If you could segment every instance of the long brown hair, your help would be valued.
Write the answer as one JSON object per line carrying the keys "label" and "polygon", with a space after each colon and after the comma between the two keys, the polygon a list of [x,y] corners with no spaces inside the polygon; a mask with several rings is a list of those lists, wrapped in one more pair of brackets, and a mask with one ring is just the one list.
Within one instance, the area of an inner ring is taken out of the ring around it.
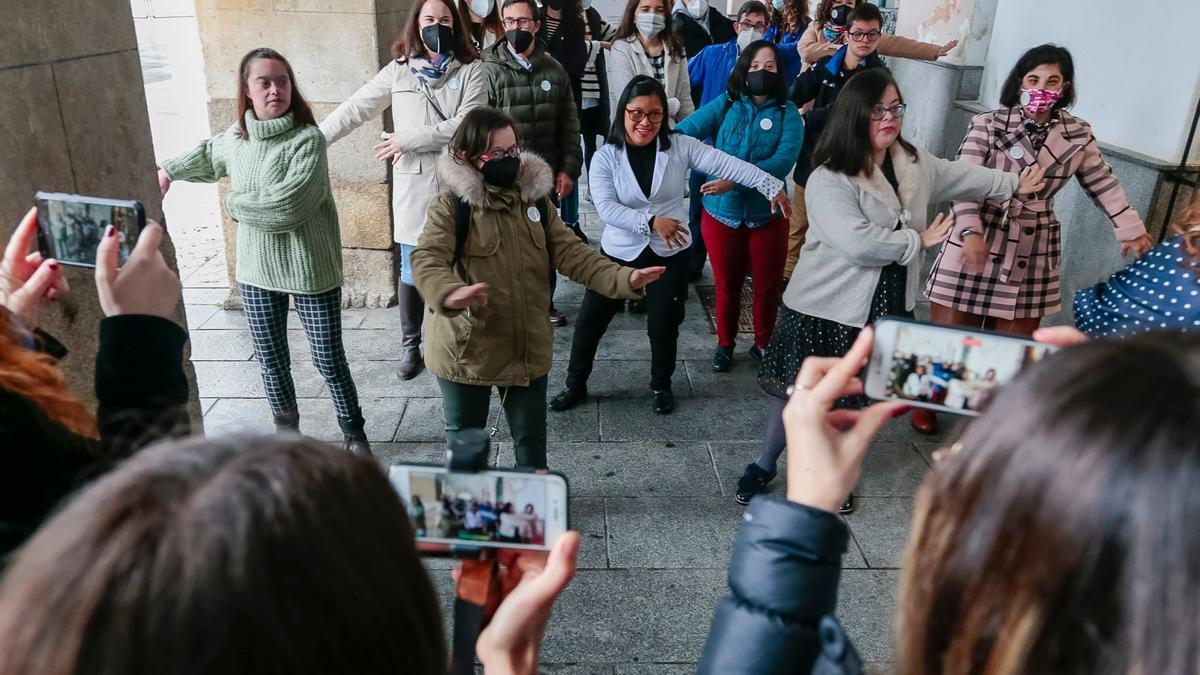
{"label": "long brown hair", "polygon": [[[679,59],[684,57],[685,51],[682,43],[672,28],[672,16],[671,5],[668,0],[663,0],[665,12],[665,27],[659,36],[664,45],[665,52],[669,54],[672,58]],[[628,0],[621,22],[613,38],[613,42],[632,37],[636,39],[639,34],[636,25],[636,10],[641,0]]]}
{"label": "long brown hair", "polygon": [[51,356],[29,349],[20,341],[12,326],[12,317],[6,309],[0,306],[0,389],[19,395],[33,402],[50,420],[59,424],[76,434],[90,438],[98,437],[95,417],[69,389],[64,375]]}
{"label": "long brown hair", "polygon": [[264,47],[251,50],[242,58],[239,68],[237,122],[239,126],[239,136],[243,139],[248,139],[249,135],[245,122],[246,111],[254,109],[248,94],[249,65],[256,59],[272,59],[280,62],[285,66],[291,85],[291,101],[288,113],[293,114],[294,126],[317,125],[312,108],[301,93],[292,67],[286,58],[273,49]]}
{"label": "long brown hair", "polygon": [[776,12],[773,6],[768,5],[773,17],[773,22],[779,16],[780,28],[784,33],[797,33],[810,22],[808,0],[786,0],[782,12]]}
{"label": "long brown hair", "polygon": [[1200,270],[1200,189],[1194,192],[1193,200],[1179,220],[1174,223],[1173,230],[1182,237],[1182,247],[1190,258],[1188,262],[1191,268]]}
{"label": "long brown hair", "polygon": [[[413,5],[402,29],[391,47],[392,56],[398,61],[405,62],[411,57],[423,55],[427,50],[421,38],[420,16],[423,6],[427,0],[416,0]],[[459,9],[454,6],[452,0],[434,0],[442,3],[451,15],[454,44],[454,59],[465,65],[477,59],[480,56],[468,39],[464,24],[465,20]]]}
{"label": "long brown hair", "polygon": [[1117,341],[1096,341],[1060,351],[1018,377],[967,430],[954,454],[938,462],[919,492],[901,593],[896,675],[1128,674],[1196,673],[1200,668],[1200,533],[1195,521],[1200,509],[1200,336],[1162,331]]}
{"label": "long brown hair", "polygon": [[436,592],[417,555],[409,517],[377,464],[327,444],[295,437],[268,437],[195,438],[149,448],[80,493],[27,543],[11,565],[0,588],[0,673],[52,675],[178,674],[281,675],[288,673],[445,673],[446,651]]}
{"label": "long brown hair", "polygon": [[469,3],[465,0],[458,0],[458,12],[464,26],[477,44],[480,51],[484,48],[484,32],[492,32],[500,42],[506,38],[500,13],[500,4],[499,0],[493,3],[492,10],[487,17],[482,17],[482,21],[478,26],[478,31],[475,23],[470,18],[470,12]]}
{"label": "long brown hair", "polygon": [[[815,13],[813,21],[819,29],[830,20],[834,0],[821,0]],[[862,3],[862,0],[853,0],[853,6],[856,7]]]}

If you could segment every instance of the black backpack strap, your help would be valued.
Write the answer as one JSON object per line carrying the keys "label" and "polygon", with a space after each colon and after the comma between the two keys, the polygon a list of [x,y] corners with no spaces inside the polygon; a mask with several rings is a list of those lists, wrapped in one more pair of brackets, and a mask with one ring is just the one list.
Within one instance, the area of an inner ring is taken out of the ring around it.
{"label": "black backpack strap", "polygon": [[470,206],[461,196],[451,193],[454,201],[455,245],[451,267],[457,266],[461,261],[469,231],[471,211]]}

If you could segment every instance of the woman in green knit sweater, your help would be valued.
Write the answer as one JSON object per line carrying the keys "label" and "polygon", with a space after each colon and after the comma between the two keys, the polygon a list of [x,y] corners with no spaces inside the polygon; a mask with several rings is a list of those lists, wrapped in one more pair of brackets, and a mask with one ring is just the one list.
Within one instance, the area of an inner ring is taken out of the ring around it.
{"label": "woman in green knit sweater", "polygon": [[173,180],[212,183],[228,175],[232,186],[224,207],[237,223],[236,274],[254,347],[277,428],[281,431],[299,431],[299,417],[290,366],[286,326],[289,295],[293,298],[316,365],[328,385],[345,439],[346,450],[370,455],[361,409],[343,348],[341,330],[342,263],[339,224],[329,182],[325,142],[309,106],[295,86],[293,70],[282,54],[262,47],[247,54],[240,64],[238,123],[225,132],[201,143],[196,149],[162,163],[158,176],[164,196]]}

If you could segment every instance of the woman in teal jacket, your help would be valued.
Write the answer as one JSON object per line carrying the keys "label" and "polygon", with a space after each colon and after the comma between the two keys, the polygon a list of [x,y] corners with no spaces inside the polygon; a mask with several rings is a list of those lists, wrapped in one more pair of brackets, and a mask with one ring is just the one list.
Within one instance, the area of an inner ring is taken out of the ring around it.
{"label": "woman in teal jacket", "polygon": [[[787,247],[788,219],[772,212],[770,202],[753,190],[710,176],[700,189],[703,195],[702,234],[708,250],[716,285],[717,346],[712,363],[713,371],[724,372],[731,368],[744,277],[748,269],[753,279],[753,321],[756,341],[749,354],[757,362],[770,341],[778,310]],[[701,139],[715,138],[715,148],[748,162],[784,181],[792,169],[803,140],[804,126],[797,108],[788,99],[779,51],[772,43],[761,39],[742,50],[727,83],[727,95],[709,102],[677,125],[678,132]]]}

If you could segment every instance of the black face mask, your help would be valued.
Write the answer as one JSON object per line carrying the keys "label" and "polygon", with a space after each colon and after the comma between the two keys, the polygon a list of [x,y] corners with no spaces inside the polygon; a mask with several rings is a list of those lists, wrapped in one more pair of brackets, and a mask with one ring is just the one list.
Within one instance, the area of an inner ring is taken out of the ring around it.
{"label": "black face mask", "polygon": [[435,24],[424,27],[421,31],[421,38],[423,43],[431,52],[445,56],[451,54],[453,50],[454,35],[451,27],[439,24]]}
{"label": "black face mask", "polygon": [[485,162],[480,170],[486,183],[503,188],[510,188],[514,186],[520,166],[520,157],[504,157]]}
{"label": "black face mask", "polygon": [[832,8],[830,16],[830,24],[837,26],[846,26],[848,16],[851,10],[850,6],[840,5]]}
{"label": "black face mask", "polygon": [[774,72],[763,70],[754,71],[748,72],[746,76],[746,86],[748,93],[754,96],[762,96],[768,94],[774,89],[778,79],[778,74]]}
{"label": "black face mask", "polygon": [[524,53],[532,43],[534,38],[533,33],[523,30],[517,29],[507,30],[505,35],[508,42],[512,48],[516,53]]}

